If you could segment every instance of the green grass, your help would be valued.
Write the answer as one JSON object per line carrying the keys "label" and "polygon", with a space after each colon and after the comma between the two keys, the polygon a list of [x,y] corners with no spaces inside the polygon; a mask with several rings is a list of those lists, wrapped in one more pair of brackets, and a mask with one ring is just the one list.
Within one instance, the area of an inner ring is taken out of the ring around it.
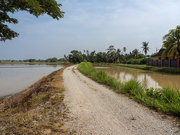
{"label": "green grass", "polygon": [[36,104],[39,103],[49,100],[50,96],[51,95],[40,95],[42,96],[38,96],[33,99],[32,102]]}
{"label": "green grass", "polygon": [[178,91],[167,88],[159,89],[154,89],[152,88],[148,89],[141,86],[140,82],[139,82],[135,80],[131,80],[127,82],[122,82],[108,75],[107,74],[106,72],[102,71],[98,71],[94,68],[93,68],[91,63],[87,62],[83,62],[78,66],[78,70],[88,77],[102,84],[104,84],[108,86],[118,93],[122,93],[132,98],[138,102],[144,105],[157,110],[158,111],[165,112],[163,113],[169,114],[180,117],[180,92]]}

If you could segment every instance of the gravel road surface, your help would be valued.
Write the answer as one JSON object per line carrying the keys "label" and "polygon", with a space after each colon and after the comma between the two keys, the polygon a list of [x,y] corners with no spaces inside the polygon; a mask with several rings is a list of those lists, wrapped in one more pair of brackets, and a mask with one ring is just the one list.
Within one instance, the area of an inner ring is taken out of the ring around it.
{"label": "gravel road surface", "polygon": [[77,66],[72,66],[65,69],[63,75],[64,81],[64,85],[66,90],[65,95],[65,103],[69,109],[68,115],[70,119],[66,122],[66,126],[76,131],[75,135],[76,134],[81,135],[81,134],[92,135],[175,135],[180,135],[180,128],[172,125],[172,123],[165,119],[161,118],[159,114],[139,104],[125,96],[114,92],[106,87],[95,82],[81,74],[77,69]]}

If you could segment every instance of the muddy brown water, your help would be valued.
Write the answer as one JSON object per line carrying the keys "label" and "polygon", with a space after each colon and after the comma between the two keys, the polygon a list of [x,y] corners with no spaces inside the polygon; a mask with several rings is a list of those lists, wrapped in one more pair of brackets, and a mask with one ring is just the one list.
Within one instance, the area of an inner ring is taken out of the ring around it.
{"label": "muddy brown water", "polygon": [[25,89],[40,79],[44,76],[45,76],[56,70],[57,70],[63,67],[64,66],[58,65],[36,65],[18,64],[12,64],[14,65],[9,64],[1,65],[0,63],[0,97],[6,96],[7,95],[16,93],[21,91]]}
{"label": "muddy brown water", "polygon": [[152,72],[139,70],[125,67],[119,67],[115,66],[113,67],[94,67],[98,70],[102,70],[106,72],[110,75],[114,77],[122,82],[127,81],[131,79],[134,79],[139,81],[144,86],[150,88],[150,87],[157,88],[164,88],[168,87],[172,89],[180,90],[180,75],[163,74],[161,73]]}

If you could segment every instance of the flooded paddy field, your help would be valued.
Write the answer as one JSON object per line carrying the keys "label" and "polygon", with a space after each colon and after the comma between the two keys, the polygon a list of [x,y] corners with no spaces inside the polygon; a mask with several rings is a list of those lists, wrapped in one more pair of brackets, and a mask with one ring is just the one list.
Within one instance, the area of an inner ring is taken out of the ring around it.
{"label": "flooded paddy field", "polygon": [[127,81],[131,79],[134,79],[139,81],[144,86],[150,88],[150,87],[157,88],[163,88],[168,87],[173,89],[177,89],[180,90],[180,75],[177,75],[165,74],[153,72],[143,71],[141,70],[124,67],[112,66],[108,66],[106,67],[94,67],[98,70],[102,70],[106,72],[108,74],[114,77],[122,82]]}
{"label": "flooded paddy field", "polygon": [[63,67],[64,66],[58,65],[37,65],[19,64],[2,64],[4,65],[0,65],[0,97],[7,95],[16,93],[21,91],[25,89],[31,85],[35,82],[42,78],[42,77],[47,75],[54,71],[59,69]]}

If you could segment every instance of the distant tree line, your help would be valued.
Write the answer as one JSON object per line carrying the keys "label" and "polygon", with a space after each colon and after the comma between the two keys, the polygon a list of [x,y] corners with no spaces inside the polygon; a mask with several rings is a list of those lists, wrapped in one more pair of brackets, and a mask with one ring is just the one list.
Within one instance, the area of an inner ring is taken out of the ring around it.
{"label": "distant tree line", "polygon": [[[121,49],[115,49],[113,45],[110,45],[106,52],[98,52],[96,53],[95,51],[89,52],[88,50],[84,50],[83,52],[76,50],[72,50],[68,56],[64,56],[64,58],[68,61],[72,63],[79,63],[85,61],[95,63],[118,63],[137,64],[146,64],[149,56],[147,54],[150,48],[148,46],[149,42],[142,42],[142,47],[144,54],[140,53],[138,49],[134,49],[133,51],[128,54],[127,52],[126,54],[126,47],[123,47],[123,51],[122,53]],[[163,36],[163,44],[161,49],[159,50],[162,51],[163,51],[161,58],[164,59],[175,59],[180,58],[180,26],[178,26],[174,29],[169,30],[169,33]],[[154,54],[153,55],[160,53],[158,52]]]}
{"label": "distant tree line", "polygon": [[[145,53],[145,55],[141,53],[140,52],[138,49],[134,49],[132,52],[128,53],[126,53],[126,47],[123,47],[122,52],[120,48],[116,49],[113,45],[108,46],[110,47],[106,49],[106,52],[97,52],[95,51],[89,52],[89,50],[84,50],[83,52],[76,50],[72,50],[68,56],[64,55],[64,58],[68,61],[72,63],[88,62],[95,63],[121,63],[138,64],[145,64],[147,63],[147,59],[146,56],[148,50],[149,52],[148,43],[149,42],[142,42],[143,46],[142,46],[143,50]],[[145,48],[143,47],[145,45]]]}
{"label": "distant tree line", "polygon": [[55,57],[51,58],[49,58],[44,60],[40,59],[33,59],[19,60],[0,60],[2,62],[66,62],[65,58],[61,58],[59,59]]}

